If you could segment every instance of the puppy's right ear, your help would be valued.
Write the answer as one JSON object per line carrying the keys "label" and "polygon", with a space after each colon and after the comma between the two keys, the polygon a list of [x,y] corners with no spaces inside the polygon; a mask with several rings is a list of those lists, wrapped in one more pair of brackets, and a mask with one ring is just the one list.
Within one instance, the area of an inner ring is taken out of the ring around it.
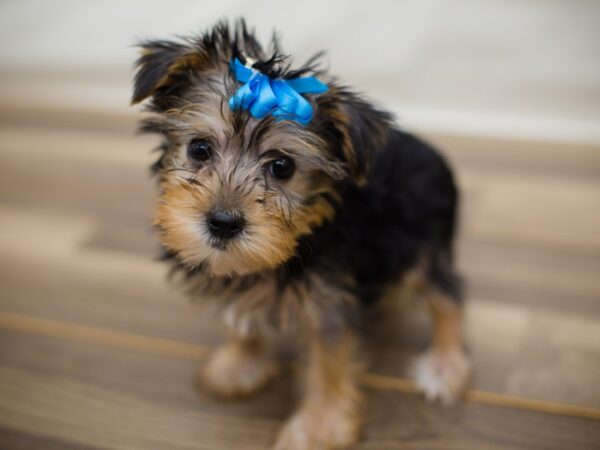
{"label": "puppy's right ear", "polygon": [[136,72],[134,80],[134,91],[131,103],[136,104],[161,91],[165,91],[186,79],[185,72],[191,69],[195,70],[199,68],[203,59],[200,52],[186,45],[170,41],[148,41],[140,44],[141,55],[135,64]]}

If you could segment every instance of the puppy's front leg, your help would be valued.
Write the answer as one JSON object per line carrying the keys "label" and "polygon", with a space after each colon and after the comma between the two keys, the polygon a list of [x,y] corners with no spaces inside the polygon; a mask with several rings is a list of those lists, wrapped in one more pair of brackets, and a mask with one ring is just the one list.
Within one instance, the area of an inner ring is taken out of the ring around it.
{"label": "puppy's front leg", "polygon": [[356,341],[351,331],[345,330],[332,336],[321,336],[315,332],[310,341],[308,357],[304,380],[304,395],[299,409],[288,421],[280,433],[275,446],[275,450],[324,450],[344,448],[354,443],[358,438],[360,422],[359,413],[359,394],[356,384],[358,366],[355,361]]}
{"label": "puppy's front leg", "polygon": [[277,372],[278,367],[272,354],[272,349],[267,340],[256,337],[250,338],[242,338],[238,336],[233,336],[228,343],[214,351],[205,366],[203,375],[204,383],[211,392],[222,397],[235,397],[246,396],[254,393],[267,384]]}

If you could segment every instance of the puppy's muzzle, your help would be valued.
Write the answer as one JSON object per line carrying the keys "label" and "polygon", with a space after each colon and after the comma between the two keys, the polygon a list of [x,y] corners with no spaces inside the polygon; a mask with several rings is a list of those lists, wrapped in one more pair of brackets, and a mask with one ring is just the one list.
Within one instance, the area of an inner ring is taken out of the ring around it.
{"label": "puppy's muzzle", "polygon": [[216,238],[223,240],[231,239],[243,231],[245,225],[245,221],[242,215],[238,213],[222,210],[212,210],[206,217],[206,225],[211,235]]}

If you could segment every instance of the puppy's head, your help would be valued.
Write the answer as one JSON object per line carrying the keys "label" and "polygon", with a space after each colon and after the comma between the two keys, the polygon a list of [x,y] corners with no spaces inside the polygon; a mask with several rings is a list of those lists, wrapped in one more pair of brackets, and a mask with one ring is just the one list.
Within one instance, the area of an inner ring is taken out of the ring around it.
{"label": "puppy's head", "polygon": [[[298,238],[311,232],[335,216],[335,203],[341,200],[340,190],[349,183],[363,183],[368,170],[370,154],[382,144],[388,129],[389,117],[366,103],[346,89],[338,86],[316,67],[314,59],[300,69],[291,70],[287,57],[282,56],[274,39],[268,55],[242,21],[232,29],[223,22],[204,35],[179,41],[148,41],[141,44],[142,53],[136,64],[133,104],[148,99],[149,117],[142,122],[142,130],[164,135],[160,157],[155,166],[160,181],[161,191],[155,218],[164,245],[189,267],[200,267],[214,275],[247,274],[276,267],[294,255]],[[277,119],[270,115],[258,119],[242,108],[230,108],[229,101],[241,84],[230,71],[230,62],[235,58],[275,80],[315,75],[328,84],[328,91],[318,95],[303,94],[313,108],[313,119],[306,126],[290,119]]]}

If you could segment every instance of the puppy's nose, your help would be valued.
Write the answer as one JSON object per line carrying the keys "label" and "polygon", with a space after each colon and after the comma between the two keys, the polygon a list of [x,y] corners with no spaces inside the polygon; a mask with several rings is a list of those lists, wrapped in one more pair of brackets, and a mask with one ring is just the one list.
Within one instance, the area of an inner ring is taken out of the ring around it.
{"label": "puppy's nose", "polygon": [[206,220],[207,226],[211,234],[216,237],[222,239],[231,239],[242,231],[245,223],[243,216],[239,214],[221,210],[213,210],[207,215]]}

